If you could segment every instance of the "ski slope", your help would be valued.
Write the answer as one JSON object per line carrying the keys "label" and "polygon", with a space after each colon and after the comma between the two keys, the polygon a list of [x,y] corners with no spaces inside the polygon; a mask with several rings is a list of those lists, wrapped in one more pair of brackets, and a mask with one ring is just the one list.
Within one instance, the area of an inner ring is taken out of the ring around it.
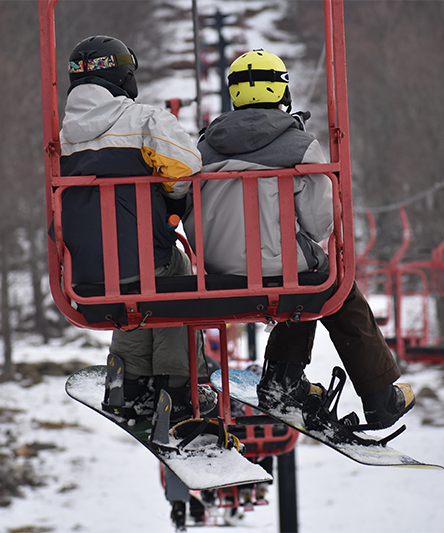
{"label": "ski slope", "polygon": [[[30,461],[47,484],[43,487],[23,489],[24,497],[14,499],[12,505],[0,509],[0,533],[8,533],[28,527],[21,531],[68,533],[72,532],[93,533],[166,533],[174,531],[169,518],[170,507],[163,494],[157,461],[152,455],[115,425],[67,397],[64,391],[65,377],[46,377],[41,384],[29,387],[22,383],[0,384],[0,404],[3,409],[19,409],[14,424],[2,424],[0,452],[5,454],[6,430],[16,437],[14,448],[35,442],[56,444],[57,448],[42,451]],[[298,494],[299,533],[390,533],[397,530],[406,533],[442,533],[444,520],[444,480],[442,471],[364,467],[305,437],[301,437],[296,447]],[[444,427],[421,426],[421,420],[434,409],[442,413],[443,398],[440,390],[441,401],[430,405],[426,412],[420,405],[404,418],[409,430],[396,439],[399,448],[427,462],[444,463]],[[31,339],[17,341],[15,349],[16,361],[33,362],[45,360],[64,361],[80,359],[90,364],[101,364],[106,360],[108,333],[87,332],[87,336],[99,337],[105,344],[100,348],[82,348],[85,338],[64,345],[59,341],[53,341],[50,346],[31,345]],[[241,523],[233,530],[237,533],[279,533],[278,499],[275,483],[269,490],[269,505],[257,507],[253,512],[245,513]],[[332,367],[339,362],[324,328],[319,326],[312,362],[307,371],[309,379],[328,382]],[[415,365],[403,378],[414,386],[416,393],[425,385],[440,388],[443,376],[442,369]],[[360,410],[359,401],[348,383],[340,401],[343,411]],[[266,336],[262,332],[258,331],[258,352],[262,353]],[[215,527],[198,528],[199,533],[215,532]],[[51,425],[60,425],[63,429],[51,429]]]}

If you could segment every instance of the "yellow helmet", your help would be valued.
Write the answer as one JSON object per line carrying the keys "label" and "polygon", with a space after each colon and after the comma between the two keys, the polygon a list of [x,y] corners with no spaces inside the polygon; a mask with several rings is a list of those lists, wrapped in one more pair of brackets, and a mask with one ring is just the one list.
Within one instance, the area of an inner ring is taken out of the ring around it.
{"label": "yellow helmet", "polygon": [[285,64],[278,56],[260,49],[244,54],[237,58],[230,66],[228,78],[230,96],[236,108],[248,105],[261,104],[265,103],[290,105],[291,99],[288,88],[289,76]]}

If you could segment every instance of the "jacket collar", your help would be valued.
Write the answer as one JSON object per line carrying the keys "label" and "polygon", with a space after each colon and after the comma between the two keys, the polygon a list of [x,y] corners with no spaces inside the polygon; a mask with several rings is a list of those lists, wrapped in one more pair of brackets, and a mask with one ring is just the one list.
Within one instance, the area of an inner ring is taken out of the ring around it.
{"label": "jacket collar", "polygon": [[125,90],[110,82],[104,79],[97,76],[87,76],[74,81],[71,85],[68,90],[67,95],[76,87],[80,85],[89,84],[94,84],[99,85],[103,87],[109,91],[114,97],[120,96],[124,96],[130,98],[129,94]]}

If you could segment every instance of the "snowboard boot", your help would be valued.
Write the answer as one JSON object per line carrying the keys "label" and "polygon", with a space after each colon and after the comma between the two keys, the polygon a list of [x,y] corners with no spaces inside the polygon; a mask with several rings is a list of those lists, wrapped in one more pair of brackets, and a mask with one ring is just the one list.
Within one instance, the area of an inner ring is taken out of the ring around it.
{"label": "snowboard boot", "polygon": [[186,531],[186,503],[183,501],[172,501],[171,519],[177,531]]}
{"label": "snowboard boot", "polygon": [[239,505],[242,506],[244,511],[250,511],[254,509],[253,500],[253,487],[249,485],[241,487],[238,488]]}
{"label": "snowboard boot", "polygon": [[189,513],[194,522],[195,526],[203,526],[205,523],[205,507],[203,503],[196,497],[190,494],[190,509]]}
{"label": "snowboard boot", "polygon": [[304,373],[302,366],[284,362],[266,360],[263,370],[262,376],[257,386],[257,392],[259,403],[259,407],[268,411],[273,410],[278,410],[284,414],[288,408],[296,408],[301,409],[306,399],[312,394],[322,396],[324,391],[322,385],[315,385],[309,382]]}
{"label": "snowboard boot", "polygon": [[267,499],[266,498],[268,490],[268,483],[265,483],[261,482],[256,485],[255,490],[255,495],[256,505],[267,505],[268,503]]}
{"label": "snowboard boot", "polygon": [[375,429],[380,429],[392,426],[395,422],[412,408],[415,404],[415,396],[410,385],[402,383],[389,385],[389,386],[374,394],[362,397],[362,402],[365,416],[367,423],[375,425]]}
{"label": "snowboard boot", "polygon": [[152,386],[152,378],[145,376],[141,376],[136,379],[123,379],[123,405],[116,405],[110,402],[110,389],[106,387],[104,400],[102,403],[102,409],[109,413],[114,414],[123,418],[129,419],[152,418],[154,411],[154,389]]}
{"label": "snowboard boot", "polygon": [[102,409],[107,412],[126,419],[150,418],[153,416],[154,398],[154,389],[152,386],[152,378],[145,376],[141,376],[135,379],[130,379],[124,378],[124,362],[120,357],[114,354],[109,354],[107,361],[107,374],[105,384],[105,396],[102,405]]}
{"label": "snowboard boot", "polygon": [[[156,403],[161,390],[163,389],[170,395],[172,402],[172,408],[170,416],[170,420],[171,424],[175,424],[192,416],[193,412],[191,394],[191,388],[189,380],[183,387],[171,387],[168,385],[169,377],[168,375],[155,376]],[[198,385],[200,415],[202,416],[207,414],[214,410],[217,406],[217,394],[209,385]]]}
{"label": "snowboard boot", "polygon": [[209,508],[217,506],[216,505],[216,493],[217,495],[216,489],[208,489],[210,490],[205,490],[201,491],[200,495],[205,508]]}
{"label": "snowboard boot", "polygon": [[224,511],[223,517],[225,526],[235,527],[240,526],[245,515],[239,507],[228,506]]}

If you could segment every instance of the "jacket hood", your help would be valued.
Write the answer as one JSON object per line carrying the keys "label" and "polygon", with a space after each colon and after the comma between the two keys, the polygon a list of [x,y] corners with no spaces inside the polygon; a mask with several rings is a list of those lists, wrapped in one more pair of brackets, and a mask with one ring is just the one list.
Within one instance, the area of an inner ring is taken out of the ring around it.
{"label": "jacket hood", "polygon": [[205,131],[205,138],[208,144],[220,153],[230,155],[252,152],[260,149],[269,144],[289,128],[299,129],[295,119],[290,115],[279,109],[247,108],[225,113],[216,118]]}
{"label": "jacket hood", "polygon": [[90,141],[102,135],[110,129],[130,105],[135,105],[133,100],[123,95],[115,96],[106,88],[100,85],[90,83],[75,86],[69,93],[62,126],[61,135],[65,141],[73,143]]}

